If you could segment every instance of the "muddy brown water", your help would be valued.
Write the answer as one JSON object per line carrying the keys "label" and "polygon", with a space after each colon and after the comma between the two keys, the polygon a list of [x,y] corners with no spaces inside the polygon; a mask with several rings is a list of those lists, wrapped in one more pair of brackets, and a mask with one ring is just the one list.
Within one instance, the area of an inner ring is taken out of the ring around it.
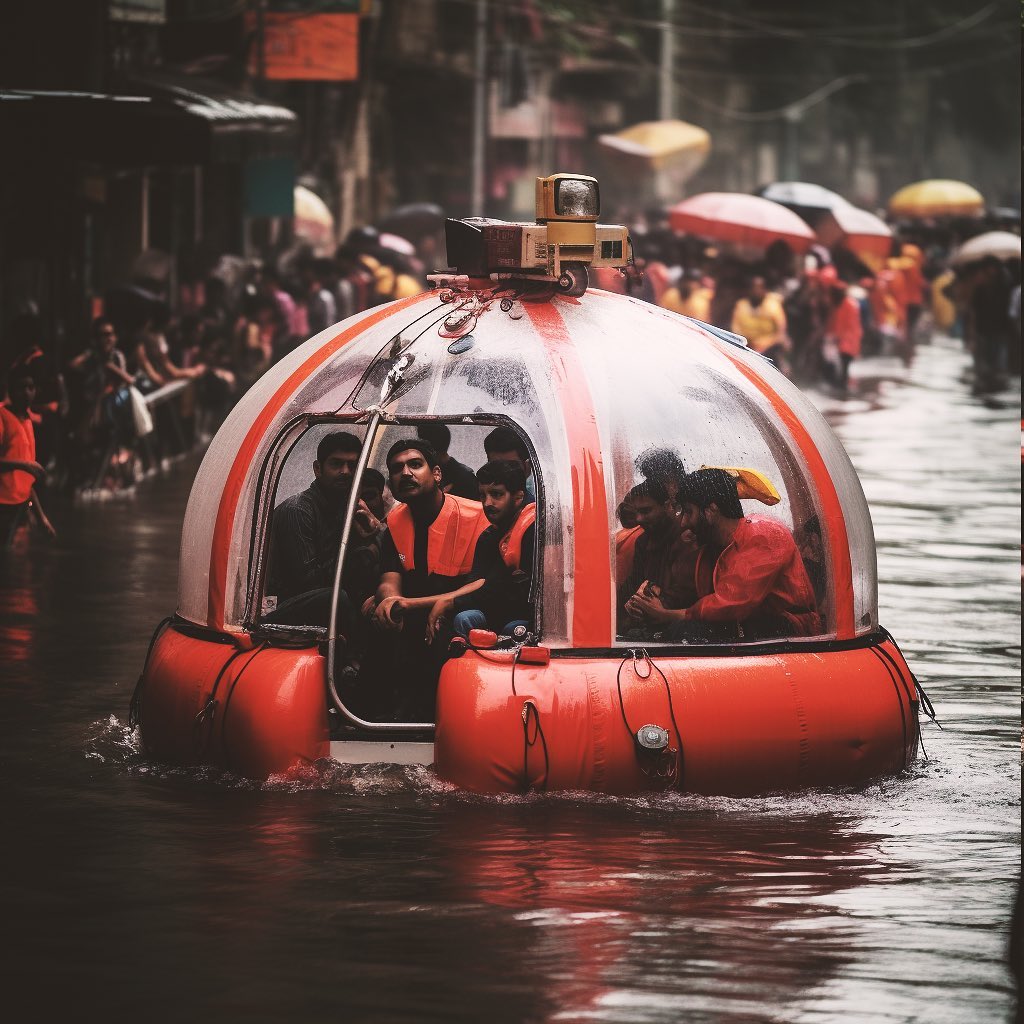
{"label": "muddy brown water", "polygon": [[0,600],[0,752],[3,782],[4,1002],[12,1020],[506,1022],[983,1022],[1011,1020],[1014,992],[1005,949],[1020,866],[1020,563],[1019,390],[987,404],[971,396],[959,344],[939,338],[906,369],[878,362],[861,364],[862,398],[844,403],[816,395],[849,450],[869,497],[878,542],[881,614],[930,694],[946,730],[923,729],[928,756],[906,774],[857,792],[816,792],[743,800],[661,795],[627,799],[575,794],[483,798],[456,791],[424,769],[328,767],[298,782],[257,785],[209,771],[171,769],[146,761],[126,723],[128,701],[153,626],[174,608],[178,536],[194,464],[140,487],[136,498],[55,509],[61,536],[54,548],[37,540],[5,561]]}

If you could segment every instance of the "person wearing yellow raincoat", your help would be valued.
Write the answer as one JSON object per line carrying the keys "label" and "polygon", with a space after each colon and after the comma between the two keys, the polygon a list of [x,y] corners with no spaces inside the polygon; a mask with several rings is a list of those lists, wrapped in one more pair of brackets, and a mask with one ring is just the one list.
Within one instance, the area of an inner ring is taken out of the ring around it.
{"label": "person wearing yellow raincoat", "polygon": [[786,332],[787,326],[786,316],[780,298],[768,290],[764,277],[756,276],[751,281],[748,294],[737,301],[732,314],[731,330],[747,339],[749,346],[755,351],[772,357],[789,350],[789,340]]}
{"label": "person wearing yellow raincoat", "polygon": [[686,273],[679,284],[666,289],[659,300],[661,306],[679,314],[704,322],[710,322],[711,302],[714,294],[712,289],[704,286],[700,271],[693,270]]}

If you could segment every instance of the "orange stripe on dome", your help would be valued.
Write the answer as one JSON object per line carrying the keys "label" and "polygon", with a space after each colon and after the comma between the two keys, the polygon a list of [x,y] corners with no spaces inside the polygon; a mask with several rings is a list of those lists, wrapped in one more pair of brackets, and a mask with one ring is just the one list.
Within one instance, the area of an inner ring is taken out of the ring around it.
{"label": "orange stripe on dome", "polygon": [[739,356],[728,350],[728,345],[716,341],[716,345],[769,402],[795,441],[808,467],[821,500],[832,565],[833,605],[835,609],[837,639],[850,639],[856,635],[850,550],[843,509],[830,474],[821,455],[806,429],[789,405]]}
{"label": "orange stripe on dome", "polygon": [[607,647],[612,639],[611,595],[612,585],[608,513],[600,438],[593,402],[579,353],[553,300],[545,303],[524,303],[523,307],[542,341],[549,358],[552,382],[563,417],[571,467],[573,500],[573,597],[572,642],[574,647]]}
{"label": "orange stripe on dome", "polygon": [[294,370],[263,407],[250,427],[239,447],[225,482],[217,513],[210,558],[207,625],[212,629],[223,630],[225,623],[225,603],[230,545],[239,498],[261,441],[284,405],[310,376],[345,346],[363,332],[405,308],[423,299],[423,293],[390,303],[342,331],[319,348]]}

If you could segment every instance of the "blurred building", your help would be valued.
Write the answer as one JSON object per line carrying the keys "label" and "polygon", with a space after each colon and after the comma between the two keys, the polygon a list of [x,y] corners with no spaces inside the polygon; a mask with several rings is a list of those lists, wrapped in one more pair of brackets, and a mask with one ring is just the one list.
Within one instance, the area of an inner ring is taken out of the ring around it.
{"label": "blurred building", "polygon": [[[659,201],[682,197],[682,189],[750,191],[774,179],[814,180],[870,207],[882,204],[901,185],[921,177],[959,177],[973,183],[995,205],[1019,206],[1019,30],[1010,4],[966,10],[963,0],[862,0],[854,16],[845,5],[807,5],[798,0],[33,0],[0,9],[0,126],[8,152],[0,198],[0,350],[6,324],[29,301],[39,305],[51,342],[61,342],[62,325],[78,333],[111,285],[135,284],[158,289],[173,303],[180,284],[200,274],[215,255],[279,253],[291,240],[294,184],[308,185],[332,212],[336,239],[403,203],[429,201],[458,216],[485,210],[495,216],[531,216],[534,177],[554,170],[596,172],[605,184],[606,215],[632,216]],[[691,176],[675,198],[657,181],[654,162],[618,163],[600,137],[641,123],[676,118],[707,130],[711,152],[686,165]]]}

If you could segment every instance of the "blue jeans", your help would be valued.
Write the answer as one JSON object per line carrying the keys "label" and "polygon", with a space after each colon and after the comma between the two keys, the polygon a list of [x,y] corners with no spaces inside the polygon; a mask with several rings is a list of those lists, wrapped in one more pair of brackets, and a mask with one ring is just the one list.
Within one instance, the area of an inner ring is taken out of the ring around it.
{"label": "blue jeans", "polygon": [[[453,621],[453,633],[468,640],[470,629],[485,629],[489,628],[485,614],[480,609],[469,609],[456,614]],[[516,626],[521,625],[529,629],[529,624],[524,620],[513,620],[505,625],[500,632],[501,635],[511,635]]]}

